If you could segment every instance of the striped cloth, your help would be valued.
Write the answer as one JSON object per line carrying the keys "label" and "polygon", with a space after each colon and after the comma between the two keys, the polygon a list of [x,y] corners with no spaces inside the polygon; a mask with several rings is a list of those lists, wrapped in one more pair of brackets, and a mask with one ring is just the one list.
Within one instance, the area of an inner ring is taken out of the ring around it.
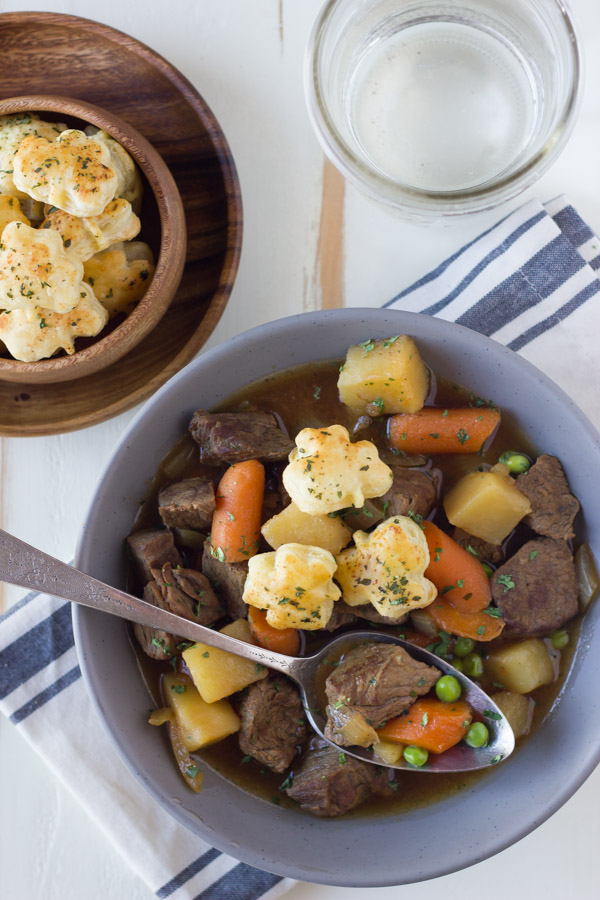
{"label": "striped cloth", "polygon": [[[0,710],[10,719],[85,808],[120,853],[159,898],[178,900],[267,900],[280,896],[294,882],[249,867],[215,850],[174,822],[132,779],[90,707],[81,678],[73,641],[70,605],[45,595],[29,594],[0,619]],[[485,333],[521,352],[569,391],[581,393],[596,365],[595,332],[589,326],[591,305],[587,302],[600,292],[600,242],[563,197],[543,207],[537,200],[521,207],[392,300],[387,306],[423,312],[453,320]],[[590,396],[584,404],[593,420],[600,425],[600,400]],[[93,768],[89,763],[89,748],[93,746]]]}

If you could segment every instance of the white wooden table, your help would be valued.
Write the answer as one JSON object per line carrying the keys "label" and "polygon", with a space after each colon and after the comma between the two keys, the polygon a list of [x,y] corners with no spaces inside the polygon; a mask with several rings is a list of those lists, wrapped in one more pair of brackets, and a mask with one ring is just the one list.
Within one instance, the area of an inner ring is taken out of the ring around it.
{"label": "white wooden table", "polygon": [[[431,228],[407,224],[362,197],[326,164],[309,125],[303,98],[303,55],[307,34],[322,0],[106,0],[102,5],[86,0],[36,0],[34,8],[94,18],[136,36],[173,62],[195,84],[220,120],[237,162],[245,208],[244,248],[238,278],[228,307],[209,346],[267,320],[324,306],[378,306],[497,219],[498,213]],[[118,854],[6,720],[0,719],[0,895],[7,900],[107,900],[150,900],[154,895],[125,866]],[[351,891],[356,900],[427,900],[485,896],[487,900],[544,896],[545,900],[596,900],[600,895],[600,769],[569,803],[542,827],[515,846],[474,868],[422,885]],[[0,440],[0,526],[65,560],[71,558],[94,484],[117,439],[134,411],[104,424],[66,436]],[[544,200],[565,192],[594,229],[600,233],[600,90],[600,6],[597,0],[571,0],[580,23],[587,60],[587,88],[579,121],[569,146],[553,169],[529,194]],[[292,889],[289,900],[341,900],[349,890],[303,884]],[[20,591],[0,585],[0,611],[16,601]],[[28,9],[31,2],[2,2],[0,12]]]}

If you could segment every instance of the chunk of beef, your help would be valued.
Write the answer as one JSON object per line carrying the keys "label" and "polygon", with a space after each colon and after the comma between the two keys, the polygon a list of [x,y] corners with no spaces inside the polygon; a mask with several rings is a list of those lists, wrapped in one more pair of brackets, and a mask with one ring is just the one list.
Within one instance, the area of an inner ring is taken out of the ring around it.
{"label": "chunk of beef", "polygon": [[506,622],[505,635],[538,636],[547,634],[560,627],[578,613],[578,594],[574,563],[570,550],[564,541],[547,538],[541,538],[526,543],[502,566],[494,574],[491,581],[492,595]]}
{"label": "chunk of beef", "polygon": [[296,754],[298,746],[306,740],[306,723],[303,706],[298,689],[285,677],[274,675],[250,685],[239,707],[241,726],[239,734],[239,744],[242,752],[251,756],[274,771],[280,773],[287,769]]}
{"label": "chunk of beef", "polygon": [[194,529],[200,531],[207,531],[211,529],[212,519],[216,504],[213,483],[209,478],[198,477],[183,480],[166,486],[160,490],[158,499],[159,513],[164,524],[168,527]]}
{"label": "chunk of beef", "polygon": [[273,472],[277,483],[277,487],[280,495],[282,508],[287,507],[292,502],[289,494],[283,483],[283,472],[287,464],[287,459],[285,463],[276,463],[273,467]]}
{"label": "chunk of beef", "polygon": [[409,512],[426,518],[435,503],[436,495],[436,487],[431,477],[425,472],[420,470],[391,465],[393,476],[392,487],[376,502],[384,508],[386,517],[390,517],[399,515],[406,516]]}
{"label": "chunk of beef", "polygon": [[333,817],[342,815],[360,804],[373,794],[391,795],[388,771],[350,756],[346,756],[319,738],[314,737],[295,774],[291,786],[286,788],[286,793],[300,804],[302,809],[314,815],[322,817]]}
{"label": "chunk of beef", "polygon": [[504,552],[501,546],[492,544],[484,540],[471,535],[467,532],[460,528],[456,527],[453,533],[454,540],[466,549],[470,548],[481,561],[485,561],[494,565],[500,564],[504,557]]}
{"label": "chunk of beef", "polygon": [[371,603],[353,607],[349,607],[354,614],[358,618],[375,624],[387,626],[397,626],[402,624],[408,619],[408,613],[398,617],[392,617],[383,615],[377,611]]}
{"label": "chunk of beef", "polygon": [[344,601],[340,599],[334,603],[333,607],[332,614],[326,625],[321,630],[331,632],[348,625],[352,624],[356,622],[356,617],[352,607],[348,606]]}
{"label": "chunk of beef", "polygon": [[350,650],[326,680],[325,688],[328,701],[326,735],[328,739],[340,744],[348,743],[342,729],[348,723],[349,714],[359,715],[374,728],[409,708],[417,697],[427,693],[440,676],[439,670],[414,659],[399,645],[388,643],[365,643]]}
{"label": "chunk of beef", "polygon": [[540,535],[558,540],[568,540],[574,538],[573,521],[580,508],[579,502],[570,491],[566,477],[560,462],[557,458],[549,455],[541,455],[529,471],[520,475],[516,481],[517,488],[530,500],[532,512],[524,518],[525,523]]}
{"label": "chunk of beef", "polygon": [[144,584],[152,580],[152,568],[160,568],[166,563],[170,563],[174,566],[180,565],[182,561],[174,542],[173,534],[168,529],[159,529],[149,528],[135,532],[127,537],[127,543],[133,557],[141,579]]}
{"label": "chunk of beef", "polygon": [[248,411],[233,413],[220,413],[212,414],[200,409],[193,414],[189,429],[200,448],[200,459],[211,466],[239,462],[249,459],[258,459],[269,462],[285,459],[294,447],[294,443],[280,428],[275,417],[272,413],[260,411]]}
{"label": "chunk of beef", "polygon": [[202,572],[209,580],[213,588],[217,592],[225,606],[228,615],[235,619],[247,617],[248,606],[243,600],[243,590],[248,571],[248,561],[229,563],[221,560],[213,555],[210,542],[208,539],[204,545],[202,560]]}
{"label": "chunk of beef", "polygon": [[169,562],[160,569],[152,569],[152,574],[160,589],[167,608],[175,614],[208,627],[224,615],[224,610],[219,599],[214,592],[207,577],[192,569],[178,568],[174,569]]}
{"label": "chunk of beef", "polygon": [[346,510],[344,514],[344,522],[353,532],[358,530],[367,531],[383,519],[383,515],[379,499],[375,502],[371,500],[367,499],[362,507],[352,507]]}
{"label": "chunk of beef", "polygon": [[[145,653],[152,658],[159,660],[167,660],[176,654],[177,638],[168,632],[135,623],[133,628],[136,639]],[[146,602],[163,609],[169,609],[156,582],[151,581],[144,588],[143,598]]]}

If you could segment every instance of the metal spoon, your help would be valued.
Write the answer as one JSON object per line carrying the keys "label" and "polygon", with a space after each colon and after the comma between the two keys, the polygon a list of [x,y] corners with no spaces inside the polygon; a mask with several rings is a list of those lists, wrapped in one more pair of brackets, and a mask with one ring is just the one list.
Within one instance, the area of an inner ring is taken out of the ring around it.
{"label": "metal spoon", "polygon": [[462,688],[462,695],[473,711],[484,717],[490,734],[488,745],[474,750],[463,742],[439,755],[431,754],[425,766],[415,769],[402,759],[392,766],[377,758],[371,750],[354,746],[349,748],[331,744],[344,753],[377,765],[422,772],[461,772],[485,768],[506,759],[514,749],[514,735],[506,719],[491,698],[477,685],[449,664],[432,653],[394,636],[374,631],[360,631],[346,632],[330,641],[315,655],[302,658],[290,657],[249,644],[178,616],[101,582],[27,544],[0,529],[0,581],[39,591],[124,618],[129,621],[167,631],[188,640],[199,642],[230,652],[275,670],[291,678],[300,689],[307,717],[314,730],[323,738],[326,718],[322,710],[324,698],[319,695],[318,672],[325,660],[336,660],[351,647],[361,642],[384,642],[399,644],[414,658],[437,668],[441,674],[451,674],[457,678]]}

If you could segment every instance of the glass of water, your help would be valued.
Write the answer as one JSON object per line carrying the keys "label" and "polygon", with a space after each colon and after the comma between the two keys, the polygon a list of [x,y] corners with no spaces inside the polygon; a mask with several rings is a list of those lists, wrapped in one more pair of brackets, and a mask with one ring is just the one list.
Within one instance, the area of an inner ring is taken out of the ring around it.
{"label": "glass of water", "polygon": [[561,151],[573,127],[581,86],[581,60],[572,18],[561,0],[328,0],[316,20],[307,51],[306,84],[309,113],[324,150],[340,171],[367,194],[391,205],[410,218],[427,220],[492,208],[522,192],[544,172]]}

